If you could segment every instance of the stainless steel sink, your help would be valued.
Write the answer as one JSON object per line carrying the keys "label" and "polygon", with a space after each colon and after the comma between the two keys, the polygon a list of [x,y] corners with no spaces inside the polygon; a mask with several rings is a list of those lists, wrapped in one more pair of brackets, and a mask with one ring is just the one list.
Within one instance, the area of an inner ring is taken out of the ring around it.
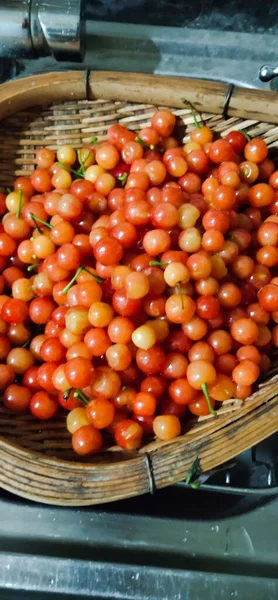
{"label": "stainless steel sink", "polygon": [[[223,600],[233,596],[243,600],[277,600],[278,594],[277,563],[278,497],[256,494],[248,496],[171,487],[154,494],[99,507],[88,507],[80,509],[70,509],[34,504],[0,491],[0,600],[65,600],[71,597],[100,599],[139,600]],[[273,436],[269,442],[264,442],[257,447],[256,462],[251,452],[242,454],[235,466],[229,466],[231,485],[267,486],[269,468],[273,470],[273,483],[276,479],[278,436]],[[219,471],[209,479],[215,485],[223,485],[223,472]]]}
{"label": "stainless steel sink", "polygon": [[[194,503],[198,492],[184,495],[177,492],[165,495],[159,494],[155,500],[145,499],[152,509],[152,517],[133,514],[135,503],[126,504],[124,511],[119,510],[115,513],[113,506],[103,509],[67,510],[14,502],[7,504],[0,502],[1,527],[0,586],[1,599],[32,600],[57,599],[61,600],[75,595],[79,598],[141,600],[145,598],[152,600],[215,600],[226,599],[234,595],[243,600],[259,599],[276,600],[278,592],[277,567],[277,503],[270,504],[267,509],[261,507],[245,515],[223,519],[193,521],[187,518],[187,507],[189,502]],[[183,501],[183,517],[162,517],[155,515],[155,506],[166,501],[172,503],[172,510]],[[216,496],[204,497],[202,503],[215,502]],[[25,590],[25,595],[21,596],[18,590]],[[141,499],[136,500],[140,511]],[[204,588],[209,592],[209,596],[204,595]],[[7,507],[10,515],[7,520]]]}
{"label": "stainless steel sink", "polygon": [[242,86],[264,88],[269,89],[269,85],[260,81],[258,75],[260,67],[264,64],[277,64],[277,35],[265,33],[247,33],[206,29],[168,27],[86,20],[86,50],[83,64],[73,63],[58,63],[51,57],[36,60],[20,61],[23,75],[46,71],[81,68],[144,72],[226,81]]}

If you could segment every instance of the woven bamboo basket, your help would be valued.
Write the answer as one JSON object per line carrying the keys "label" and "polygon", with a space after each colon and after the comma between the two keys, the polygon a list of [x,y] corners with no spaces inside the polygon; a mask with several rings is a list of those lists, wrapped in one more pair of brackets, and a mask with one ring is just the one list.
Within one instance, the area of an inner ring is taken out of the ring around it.
{"label": "woven bamboo basket", "polygon": [[[262,136],[269,146],[278,147],[278,110],[277,93],[239,88],[220,83],[128,73],[90,72],[74,71],[39,75],[6,83],[0,87],[0,143],[2,150],[0,166],[0,187],[5,188],[11,186],[15,175],[29,175],[34,167],[35,151],[44,145],[56,150],[58,145],[66,143],[78,149],[87,143],[93,135],[104,140],[108,126],[117,122],[136,130],[149,124],[153,114],[158,107],[170,107],[178,118],[178,134],[185,142],[193,125],[193,119],[183,100],[191,102],[220,137],[233,129],[245,129],[252,136]],[[151,441],[136,453],[128,453],[110,446],[103,453],[83,462],[78,461],[71,448],[71,442],[65,426],[65,414],[60,414],[49,422],[39,422],[30,415],[15,417],[0,406],[0,487],[28,499],[49,504],[82,506],[112,501],[147,493],[185,479],[192,463],[198,456],[202,471],[207,471],[230,459],[278,430],[278,360],[273,358],[271,369],[259,384],[255,393],[247,401],[231,400],[224,403],[217,415],[201,418],[192,423],[180,437],[170,442]]]}

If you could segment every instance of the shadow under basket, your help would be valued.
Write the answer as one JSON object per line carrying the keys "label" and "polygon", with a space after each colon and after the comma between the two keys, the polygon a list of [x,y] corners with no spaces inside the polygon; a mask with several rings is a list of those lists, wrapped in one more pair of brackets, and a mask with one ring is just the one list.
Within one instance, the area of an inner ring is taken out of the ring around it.
{"label": "shadow under basket", "polygon": [[[44,145],[55,150],[62,144],[69,144],[78,149],[87,144],[94,135],[101,141],[105,139],[107,128],[114,123],[120,123],[136,131],[148,125],[153,114],[159,107],[170,107],[177,117],[177,136],[186,142],[193,127],[193,117],[183,101],[191,102],[218,136],[222,136],[235,129],[246,130],[250,136],[261,136],[269,146],[278,147],[278,109],[277,92],[235,88],[222,83],[126,73],[72,71],[46,74],[17,80],[0,86],[0,140],[2,151],[0,167],[0,185],[4,189],[12,185],[16,175],[30,175],[33,169],[36,150]],[[13,493],[31,500],[58,505],[90,505],[136,496],[184,480],[194,460],[199,456],[201,471],[207,471],[221,464],[266,438],[278,430],[278,360],[274,356],[271,369],[259,384],[256,392],[245,401],[235,400],[224,402],[216,416],[203,417],[191,423],[191,428],[172,442],[151,441],[136,452],[128,453],[114,447],[107,448],[103,453],[81,462],[72,451],[70,437],[66,429],[64,412],[48,422],[39,422],[29,414],[16,417],[0,406],[0,486]]]}

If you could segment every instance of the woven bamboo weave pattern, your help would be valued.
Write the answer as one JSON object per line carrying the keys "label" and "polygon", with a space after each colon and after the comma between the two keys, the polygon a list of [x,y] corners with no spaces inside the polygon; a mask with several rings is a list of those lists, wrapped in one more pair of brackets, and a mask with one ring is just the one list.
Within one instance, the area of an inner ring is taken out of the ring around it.
{"label": "woven bamboo weave pattern", "polygon": [[[92,101],[81,100],[74,102],[67,102],[47,107],[36,107],[10,117],[0,124],[0,145],[6,149],[0,164],[0,184],[2,188],[9,187],[12,183],[15,176],[22,175],[30,175],[34,167],[34,158],[37,149],[43,146],[47,146],[55,150],[62,144],[70,144],[75,148],[79,148],[89,143],[91,138],[95,136],[101,141],[105,139],[107,128],[114,123],[120,123],[135,131],[149,125],[152,116],[159,106],[98,100]],[[278,148],[278,126],[267,123],[259,123],[253,120],[239,119],[234,117],[223,121],[221,116],[202,113],[202,118],[219,136],[223,136],[233,129],[244,129],[251,137],[260,135],[270,147]],[[171,108],[178,118],[178,135],[181,141],[188,141],[190,132],[193,128],[193,119],[189,109],[175,109]]]}
{"label": "woven bamboo weave pattern", "polygon": [[[66,429],[66,416],[63,410],[51,421],[39,422],[30,413],[15,417],[0,404],[0,486],[26,498],[47,503],[66,505],[88,505],[138,495],[184,479],[194,459],[199,456],[202,470],[208,470],[228,460],[278,430],[278,356],[273,358],[270,371],[261,379],[255,392],[247,401],[231,400],[224,402],[215,417],[211,415],[187,422],[182,436],[170,442],[151,441],[137,452],[127,453],[111,445],[111,439],[105,439],[105,452],[81,461],[71,450],[71,437]],[[153,104],[122,101],[125,91],[120,81],[118,99],[101,99],[95,91],[99,85],[114,85],[113,75],[98,74],[91,84],[93,100],[75,99],[84,96],[80,75],[73,72],[69,77],[68,90],[76,89],[76,80],[80,88],[75,93],[70,91],[63,97],[69,97],[67,101],[26,108],[0,121],[0,142],[3,149],[0,165],[0,189],[12,187],[15,176],[31,174],[37,149],[46,146],[56,151],[59,145],[68,144],[77,149],[90,143],[92,136],[104,141],[109,126],[117,122],[135,131],[148,126],[155,111],[168,103],[169,93],[165,94],[167,100],[161,99],[164,83],[149,75],[149,80],[154,81]],[[224,136],[231,130],[245,130],[251,137],[261,136],[272,149],[270,155],[278,156],[278,125],[237,116],[224,119],[221,114],[211,114],[216,104],[222,111],[226,91],[222,85],[199,82],[197,86],[201,105],[209,110],[197,117],[212,128],[216,137]],[[189,108],[181,108],[180,91],[183,82],[177,78],[174,107],[168,106],[178,118],[177,135],[180,141],[187,141],[195,123]],[[233,114],[246,114],[246,108],[240,106],[244,93],[240,90],[233,98]],[[261,93],[252,115],[262,114],[263,97]],[[275,98],[266,94],[270,108],[275,102]],[[213,99],[218,92],[215,102],[205,103],[206,94]],[[273,121],[278,122],[277,108],[273,108]],[[250,105],[250,91],[246,89],[246,97]],[[132,74],[131,82],[137,80],[137,74]],[[45,96],[42,87],[40,98]],[[48,88],[47,99],[52,95]],[[39,75],[35,82],[39,87]],[[187,79],[187,91],[191,84]],[[17,98],[17,105],[21,105],[21,100]],[[71,77],[75,87],[71,88]],[[112,98],[112,91],[106,97]]]}

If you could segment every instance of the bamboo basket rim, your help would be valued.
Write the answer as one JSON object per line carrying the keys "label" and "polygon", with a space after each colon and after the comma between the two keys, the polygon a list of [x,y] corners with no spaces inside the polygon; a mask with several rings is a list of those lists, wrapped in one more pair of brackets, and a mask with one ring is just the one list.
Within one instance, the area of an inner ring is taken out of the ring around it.
{"label": "bamboo basket rim", "polygon": [[[210,112],[216,114],[221,114],[225,120],[230,116],[237,116],[241,110],[241,116],[273,123],[278,123],[277,91],[241,87],[227,83],[174,76],[168,76],[128,72],[102,71],[79,70],[51,72],[24,77],[20,77],[0,85],[0,121],[20,110],[41,104],[41,99],[46,103],[54,101],[79,100],[85,101],[102,98],[104,88],[107,100],[121,100],[138,102],[139,97],[147,98],[150,104],[171,105],[176,108],[184,108],[184,100],[193,103],[197,110],[207,112],[207,106],[206,95],[209,94]],[[175,92],[169,96],[162,93],[166,89]],[[69,85],[75,86],[70,93],[68,90]]]}
{"label": "bamboo basket rim", "polygon": [[[68,468],[70,462],[74,465],[74,468],[80,468],[88,470],[92,469],[99,468],[100,463],[84,463],[79,460],[71,461],[49,456],[37,451],[28,449],[21,446],[21,445],[11,441],[7,441],[4,436],[0,436],[0,443],[16,449],[27,459],[31,456],[42,459],[48,464]],[[125,456],[121,462],[126,462],[130,463],[130,461],[146,455],[150,457],[151,453],[159,450],[159,448],[179,445],[182,439],[185,440],[186,444],[191,445],[189,439],[184,437],[187,435],[190,436],[190,433],[195,430],[190,430],[170,441],[152,441],[142,447],[137,451],[130,451],[124,453],[118,452]],[[236,409],[231,416],[219,415],[209,417],[207,421],[215,425],[210,428],[209,433],[217,434],[242,419],[242,414],[238,414]],[[245,416],[260,408],[269,404],[269,400],[275,399],[278,392],[278,375],[265,382],[262,387],[267,388],[273,384],[277,385],[269,399],[264,399],[263,402],[259,401],[255,407],[247,406],[250,402],[248,398],[246,401],[246,407]],[[101,463],[101,468],[108,469],[115,466],[115,463]],[[196,446],[202,438],[202,436],[195,441]],[[257,390],[252,396],[259,394],[261,390]],[[277,431],[278,429],[278,421],[277,423]],[[156,444],[160,445],[157,448]],[[146,448],[149,449],[146,453]]]}
{"label": "bamboo basket rim", "polygon": [[[22,78],[3,84],[0,88],[0,120],[6,119],[17,113],[32,107],[55,103],[97,101],[103,99],[113,102],[128,102],[149,105],[169,106],[184,110],[184,100],[191,102],[199,111],[221,116],[225,118],[237,117],[278,124],[278,105],[276,92],[239,88],[230,84],[183,78],[129,73],[93,72],[86,70],[49,73]],[[93,475],[99,472],[105,478],[106,473],[116,469],[119,464],[132,480],[132,465],[139,470],[139,479],[135,493],[130,489],[119,494],[115,493],[112,500],[148,492],[181,480],[186,474],[195,457],[199,454],[203,470],[213,463],[210,454],[212,444],[215,449],[224,431],[229,439],[235,437],[241,449],[234,454],[229,446],[229,458],[278,430],[278,375],[276,374],[237,410],[208,420],[197,427],[200,434],[195,437],[196,428],[170,442],[150,442],[137,452],[127,454],[120,452],[121,461],[87,463],[57,458],[26,448],[0,435],[0,457],[9,464],[8,458],[30,475],[36,470],[35,477],[44,477],[41,471],[47,467],[49,481],[59,479],[59,474],[66,470],[71,477],[82,474]],[[82,496],[74,498],[74,489],[69,500],[65,491],[63,500],[45,498],[42,492],[30,493],[23,482],[19,494],[31,500],[39,500],[43,502],[75,506],[96,503]],[[12,482],[11,477],[7,479],[0,471],[0,486],[17,494],[17,482]],[[257,416],[263,430],[255,429],[255,437],[248,425]],[[237,436],[246,430],[249,434],[240,442]],[[267,432],[265,421],[269,412],[271,417]],[[97,485],[97,480],[91,479],[87,486]],[[110,499],[98,497],[97,503]],[[214,466],[223,462],[216,459]],[[158,457],[159,453],[162,457],[161,465]],[[170,475],[164,473],[169,469]],[[116,455],[111,448],[110,453]],[[178,465],[172,463],[176,460]]]}

